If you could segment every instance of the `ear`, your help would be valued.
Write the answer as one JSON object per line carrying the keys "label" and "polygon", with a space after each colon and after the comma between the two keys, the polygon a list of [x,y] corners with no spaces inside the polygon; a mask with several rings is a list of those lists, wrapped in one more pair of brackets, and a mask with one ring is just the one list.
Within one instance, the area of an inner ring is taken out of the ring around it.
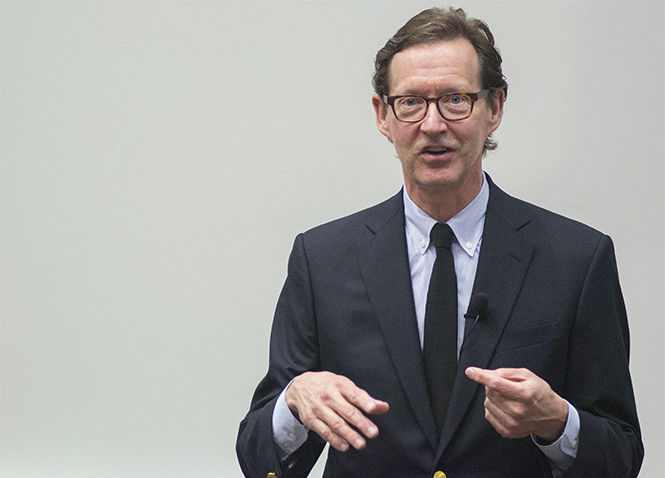
{"label": "ear", "polygon": [[372,97],[372,104],[374,108],[375,112],[376,121],[378,130],[392,143],[392,138],[387,120],[386,119],[387,111],[388,107],[378,95],[374,94]]}
{"label": "ear", "polygon": [[490,134],[498,128],[502,121],[504,105],[506,97],[503,89],[497,89],[492,92],[494,96],[494,100],[493,105],[489,105],[490,114],[488,122],[489,129]]}

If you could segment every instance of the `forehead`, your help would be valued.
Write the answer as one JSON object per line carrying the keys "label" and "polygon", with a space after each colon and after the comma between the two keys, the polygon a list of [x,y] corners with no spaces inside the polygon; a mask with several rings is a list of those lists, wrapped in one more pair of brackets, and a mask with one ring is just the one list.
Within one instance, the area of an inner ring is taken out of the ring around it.
{"label": "forehead", "polygon": [[426,93],[462,91],[462,92],[475,91],[480,88],[480,66],[477,53],[471,43],[465,37],[456,39],[416,45],[399,52],[393,57],[390,67],[389,78],[390,94]]}

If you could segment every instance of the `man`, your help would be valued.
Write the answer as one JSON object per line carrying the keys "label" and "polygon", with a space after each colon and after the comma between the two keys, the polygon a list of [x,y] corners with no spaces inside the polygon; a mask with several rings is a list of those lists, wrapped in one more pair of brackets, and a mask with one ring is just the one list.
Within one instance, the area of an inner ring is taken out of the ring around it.
{"label": "man", "polygon": [[327,442],[331,447],[325,469],[325,477],[547,477],[636,477],[644,455],[628,368],[628,329],[611,240],[596,230],[507,196],[481,170],[484,153],[496,147],[491,135],[501,123],[507,88],[491,32],[482,21],[467,18],[462,10],[429,9],[409,20],[377,54],[373,102],[379,131],[393,143],[402,166],[405,189],[386,202],[297,236],[273,323],[269,371],[255,392],[250,410],[240,427],[236,450],[245,476],[264,477],[271,471],[279,477],[306,476]]}

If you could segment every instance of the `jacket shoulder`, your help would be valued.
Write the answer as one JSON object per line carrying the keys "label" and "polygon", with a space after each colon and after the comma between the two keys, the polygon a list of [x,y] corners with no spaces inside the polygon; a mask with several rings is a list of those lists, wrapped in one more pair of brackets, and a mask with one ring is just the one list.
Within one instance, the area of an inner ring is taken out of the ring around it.
{"label": "jacket shoulder", "polygon": [[380,203],[349,215],[317,226],[302,233],[305,245],[321,244],[328,247],[338,244],[346,244],[362,242],[370,238],[375,234],[391,219],[397,214],[403,215],[403,199],[402,190],[390,198]]}
{"label": "jacket shoulder", "polygon": [[597,243],[602,237],[606,237],[604,233],[584,223],[507,194],[496,186],[492,185],[487,213],[497,215],[503,220],[509,223],[518,230],[522,230],[526,233],[542,235],[564,241],[571,241],[575,243],[584,242]]}

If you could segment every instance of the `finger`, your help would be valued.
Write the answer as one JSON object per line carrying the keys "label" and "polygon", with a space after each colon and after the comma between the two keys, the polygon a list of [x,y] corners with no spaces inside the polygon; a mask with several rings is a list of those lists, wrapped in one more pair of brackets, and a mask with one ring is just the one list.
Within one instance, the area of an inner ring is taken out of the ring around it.
{"label": "finger", "polygon": [[311,403],[312,418],[316,418],[324,425],[320,427],[320,433],[326,441],[336,441],[337,437],[357,449],[366,447],[366,442],[357,429],[370,439],[378,436],[378,428],[362,412],[346,399],[341,390],[334,390],[330,392],[324,392],[319,395],[320,401]]}
{"label": "finger", "polygon": [[378,427],[362,412],[373,413],[385,413],[388,407],[387,403],[375,400],[365,391],[354,386],[354,388],[341,390],[343,401],[335,404],[335,411],[345,420],[354,427],[359,430],[368,438],[375,438],[379,432]]}
{"label": "finger", "polygon": [[494,373],[506,379],[514,382],[518,382],[525,381],[535,376],[531,371],[525,368],[500,368],[493,370]]}
{"label": "finger", "polygon": [[349,381],[348,385],[340,389],[342,396],[345,401],[339,402],[335,408],[336,412],[348,422],[359,430],[368,438],[374,438],[378,435],[379,431],[377,427],[362,411],[371,414],[381,414],[386,413],[389,409],[388,403],[371,397],[365,390],[359,388]]}
{"label": "finger", "polygon": [[373,398],[365,391],[356,386],[351,380],[345,377],[325,372],[303,374],[302,378],[293,381],[286,394],[287,404],[298,413],[302,422],[321,436],[334,447],[342,451],[350,445],[358,449],[366,447],[366,443],[360,432],[368,438],[375,438],[378,434],[378,427],[363,413],[385,413],[389,407],[387,403]]}
{"label": "finger", "polygon": [[328,401],[314,402],[303,407],[300,416],[302,423],[315,432],[320,436],[334,448],[340,451],[347,451],[351,445],[358,449],[363,448],[366,444],[364,440],[360,434],[349,426],[346,422],[334,409],[335,404]]}
{"label": "finger", "polygon": [[326,423],[316,417],[307,424],[308,428],[316,433],[335,449],[341,452],[347,452],[350,446],[348,442],[340,436],[333,432],[331,428]]}
{"label": "finger", "polygon": [[522,382],[526,380],[524,373],[518,373],[508,372],[512,370],[514,371],[518,369],[505,369],[489,370],[472,367],[466,369],[465,374],[471,379],[485,386],[488,394],[498,393],[509,398],[518,399],[521,397],[521,393],[523,389]]}
{"label": "finger", "polygon": [[472,367],[466,369],[465,373],[469,378],[486,387],[487,390],[493,390],[501,391],[505,386],[504,382],[510,381],[503,377],[494,370],[489,370]]}
{"label": "finger", "polygon": [[[366,445],[366,441],[350,424],[347,420],[333,409],[323,409],[321,414],[318,418],[323,424],[320,435],[327,441],[340,441],[352,446],[357,449],[363,449]],[[378,430],[374,424],[370,422],[369,426],[375,429],[375,436],[378,435]],[[363,415],[356,409],[355,409],[358,414]]]}
{"label": "finger", "polygon": [[468,367],[465,371],[467,377],[486,386],[488,381],[494,380],[497,376],[513,382],[519,382],[524,381],[534,376],[534,374],[527,369],[523,368],[500,368],[492,370],[475,367]]}
{"label": "finger", "polygon": [[485,409],[487,414],[491,416],[500,424],[505,427],[509,427],[513,425],[512,421],[512,417],[510,411],[510,405],[502,400],[494,400],[490,397],[486,397],[484,404]]}
{"label": "finger", "polygon": [[465,371],[465,375],[472,380],[482,385],[486,385],[490,375],[489,370],[482,369],[477,367],[468,367]]}
{"label": "finger", "polygon": [[387,402],[373,398],[371,395],[364,390],[358,387],[352,382],[349,380],[345,387],[341,387],[341,392],[348,401],[361,409],[365,412],[371,414],[381,414],[386,413],[389,409],[389,405]]}
{"label": "finger", "polygon": [[368,438],[375,438],[379,433],[378,427],[357,408],[349,402],[341,405],[335,409],[341,418],[364,434]]}
{"label": "finger", "polygon": [[485,404],[485,417],[488,421],[503,438],[519,438],[528,435],[522,423],[505,408],[502,403],[498,404],[489,399],[486,399]]}
{"label": "finger", "polygon": [[506,432],[503,424],[501,412],[497,410],[495,406],[487,401],[485,403],[485,418],[488,422],[501,436],[505,437]]}

